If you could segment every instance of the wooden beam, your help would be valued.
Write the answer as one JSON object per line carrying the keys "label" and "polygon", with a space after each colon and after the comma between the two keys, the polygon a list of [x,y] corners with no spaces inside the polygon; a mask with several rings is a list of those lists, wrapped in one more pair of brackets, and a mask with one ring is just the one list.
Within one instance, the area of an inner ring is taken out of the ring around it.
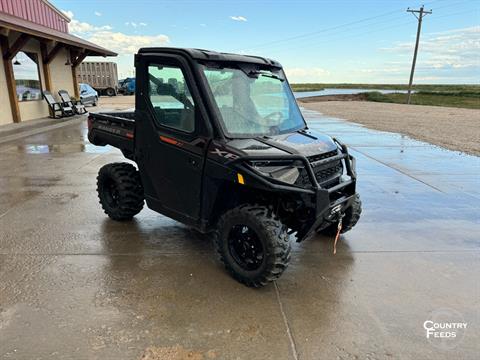
{"label": "wooden beam", "polygon": [[15,56],[23,47],[28,41],[31,37],[29,35],[22,33],[17,39],[9,48],[5,49],[3,49],[3,56],[4,60],[8,61],[12,60]]}
{"label": "wooden beam", "polygon": [[[12,118],[15,123],[20,123],[21,119],[18,103],[16,91],[16,83],[14,78],[13,67],[11,59],[4,61],[4,67],[5,75],[11,110]],[[2,50],[9,49],[8,38],[0,36],[0,43]]]}
{"label": "wooden beam", "polygon": [[72,62],[72,66],[74,67],[78,67],[84,59],[88,56],[88,52],[84,51],[78,55],[76,59]]}
{"label": "wooden beam", "polygon": [[8,36],[10,32],[10,29],[6,28],[0,28],[0,35],[4,36]]}
{"label": "wooden beam", "polygon": [[1,51],[0,53],[3,59],[3,55],[8,51],[9,47],[9,41],[7,36],[0,35],[0,41]]}
{"label": "wooden beam", "polygon": [[48,62],[45,62],[45,60],[48,56],[48,53],[47,44],[42,42],[40,45],[42,60],[42,65],[44,77],[45,85],[46,90],[50,91],[52,90],[52,86],[51,75],[49,66]]}
{"label": "wooden beam", "polygon": [[62,43],[56,43],[56,44],[50,52],[46,54],[43,60],[44,63],[49,64],[55,57],[58,53],[64,46]]}

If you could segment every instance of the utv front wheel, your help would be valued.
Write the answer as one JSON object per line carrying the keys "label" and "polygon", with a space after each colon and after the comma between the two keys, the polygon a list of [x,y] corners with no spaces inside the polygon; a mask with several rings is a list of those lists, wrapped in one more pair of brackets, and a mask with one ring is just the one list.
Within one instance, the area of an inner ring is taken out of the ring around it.
{"label": "utv front wheel", "polygon": [[225,267],[236,280],[250,287],[260,287],[279,278],[289,264],[291,247],[286,227],[275,216],[271,210],[266,207],[258,205],[242,205],[225,213],[220,219],[215,239],[215,246]]}
{"label": "utv front wheel", "polygon": [[110,218],[120,221],[131,219],[142,210],[144,203],[144,194],[139,173],[135,167],[128,163],[113,163],[103,166],[100,170],[97,179],[97,190],[100,202],[104,211]]}

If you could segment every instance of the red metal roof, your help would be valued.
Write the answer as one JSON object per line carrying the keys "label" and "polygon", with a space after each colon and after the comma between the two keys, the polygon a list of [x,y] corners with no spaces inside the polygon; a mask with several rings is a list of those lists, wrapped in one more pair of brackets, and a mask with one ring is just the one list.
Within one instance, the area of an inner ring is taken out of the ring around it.
{"label": "red metal roof", "polygon": [[49,28],[45,26],[31,22],[27,20],[1,12],[0,13],[0,27],[2,27],[30,35],[34,37],[52,40],[74,47],[84,49],[88,52],[88,55],[97,56],[116,56],[116,53],[97,45],[73,35]]}
{"label": "red metal roof", "polygon": [[68,23],[70,20],[56,8],[45,0],[0,0],[0,13],[4,13],[23,19],[32,23],[44,26],[64,33],[68,33]]}

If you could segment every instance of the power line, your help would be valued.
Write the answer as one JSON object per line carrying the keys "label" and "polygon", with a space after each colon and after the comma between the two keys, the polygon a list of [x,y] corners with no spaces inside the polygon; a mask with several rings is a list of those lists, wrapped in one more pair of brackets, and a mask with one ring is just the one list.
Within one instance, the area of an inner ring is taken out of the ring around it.
{"label": "power line", "polygon": [[[373,16],[365,18],[342,24],[337,25],[307,33],[300,34],[290,37],[271,41],[255,45],[253,47],[249,47],[245,50],[251,50],[265,47],[274,44],[287,42],[317,35],[322,34],[326,32],[353,25],[375,19],[390,16],[388,15],[398,14],[398,12],[403,10],[403,8],[390,11]],[[430,4],[443,0],[435,0],[425,3]],[[245,49],[238,49],[233,51],[235,52],[240,51]],[[452,6],[450,4],[444,7]]]}
{"label": "power line", "polygon": [[[251,47],[233,50],[233,52],[249,52],[255,49],[261,49],[278,46],[282,44],[290,41],[303,39],[320,35],[324,35],[324,33],[338,29],[351,26],[356,24],[365,22],[379,18],[387,17],[394,14],[397,14],[405,9],[401,8],[403,9],[398,9],[373,16],[342,24],[331,27],[326,28],[312,32],[300,34],[290,37],[271,41],[255,45]],[[448,3],[442,6],[436,7],[436,10],[456,6],[461,3],[469,2],[471,0],[464,0],[452,3]],[[423,5],[429,5],[438,2],[447,0],[432,0],[434,1],[427,2]],[[372,26],[386,21],[381,21],[364,25],[367,26]],[[344,30],[335,33],[340,33],[354,30],[356,27]],[[396,20],[398,16],[391,20]]]}
{"label": "power line", "polygon": [[[315,42],[315,45],[328,43],[335,42],[342,40],[354,38],[374,33],[378,33],[382,31],[397,28],[406,25],[412,24],[412,21],[404,21],[398,23],[390,24],[394,26],[383,27],[374,29],[364,32],[357,33],[346,36],[338,37],[331,37]],[[439,19],[461,15],[467,13],[471,13],[473,10],[468,10],[459,12],[446,14],[432,18],[431,22]],[[308,43],[306,44],[302,44],[299,46],[289,47],[289,50],[293,50],[302,49],[313,45]],[[278,52],[284,49],[278,48],[280,49],[269,50],[269,53],[274,52]],[[335,33],[337,34],[344,33],[345,31],[340,32]],[[371,25],[375,25],[380,23],[370,24]]]}
{"label": "power line", "polygon": [[329,31],[336,30],[336,29],[353,25],[359,23],[390,15],[399,11],[397,10],[389,12],[366,18],[343,24],[337,25],[332,27],[326,28],[312,32],[302,34],[287,38],[281,39],[260,44],[248,48],[249,50],[253,49],[262,48],[273,44],[282,43],[316,35]]}
{"label": "power line", "polygon": [[[365,32],[361,32],[344,36],[338,37],[331,37],[315,42],[315,46],[321,44],[327,44],[336,41],[348,39],[355,38],[374,33],[378,33],[385,30],[389,30],[407,25],[412,24],[412,21],[405,21],[388,26],[370,30]],[[303,49],[308,47],[312,47],[312,44],[302,44],[299,46],[289,47],[289,50]],[[275,49],[269,51],[269,53],[274,52],[278,52],[284,49]]]}

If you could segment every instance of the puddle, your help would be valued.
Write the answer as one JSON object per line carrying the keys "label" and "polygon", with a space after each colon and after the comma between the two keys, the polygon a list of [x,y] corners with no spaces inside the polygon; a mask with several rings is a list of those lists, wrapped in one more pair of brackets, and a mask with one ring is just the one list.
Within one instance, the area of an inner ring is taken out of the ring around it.
{"label": "puddle", "polygon": [[33,144],[21,145],[17,145],[9,150],[12,151],[24,153],[29,154],[36,154],[59,153],[63,154],[68,153],[82,152],[87,153],[106,153],[111,150],[110,146],[101,147],[90,144],[59,144],[49,145],[43,144],[39,145]]}
{"label": "puddle", "polygon": [[60,176],[31,176],[27,177],[13,176],[7,176],[5,177],[0,177],[0,193],[12,193],[16,191],[15,189],[40,187],[41,188],[54,186],[54,185],[63,178]]}
{"label": "puddle", "polygon": [[68,203],[72,200],[78,197],[79,195],[75,193],[63,193],[59,194],[49,195],[48,198],[52,200],[56,203],[59,204],[63,205]]}

